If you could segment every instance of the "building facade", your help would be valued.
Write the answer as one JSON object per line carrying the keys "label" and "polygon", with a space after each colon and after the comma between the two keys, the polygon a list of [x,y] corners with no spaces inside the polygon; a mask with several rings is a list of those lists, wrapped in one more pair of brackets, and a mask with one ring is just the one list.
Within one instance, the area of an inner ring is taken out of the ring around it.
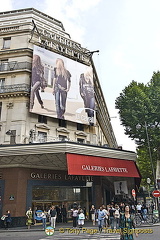
{"label": "building facade", "polygon": [[[14,217],[24,217],[27,207],[47,209],[53,204],[61,206],[65,205],[68,211],[75,202],[88,209],[93,202],[98,208],[102,203],[107,204],[112,200],[119,201],[123,198],[127,200],[132,198],[131,191],[135,186],[140,176],[135,162],[136,156],[134,152],[119,150],[116,140],[103,94],[92,58],[93,53],[84,48],[78,43],[72,40],[61,22],[33,8],[29,8],[0,13],[0,93],[0,193],[1,199],[0,214],[9,209]],[[70,71],[69,89],[67,95],[52,94],[56,72],[51,59],[62,58]],[[82,81],[83,74],[78,74],[87,67],[92,67],[94,90],[94,97],[91,102],[94,107],[91,113],[83,94],[79,93],[80,85],[79,75]],[[41,58],[41,69],[45,83],[44,87],[34,80],[34,59],[38,54]],[[56,95],[67,98],[66,112],[60,116],[60,97],[56,99]]]}

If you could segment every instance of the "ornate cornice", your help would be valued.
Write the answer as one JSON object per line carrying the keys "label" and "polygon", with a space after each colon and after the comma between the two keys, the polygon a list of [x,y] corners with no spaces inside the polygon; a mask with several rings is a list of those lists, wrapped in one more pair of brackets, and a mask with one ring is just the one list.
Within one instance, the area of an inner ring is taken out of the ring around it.
{"label": "ornate cornice", "polygon": [[0,92],[0,98],[7,98],[20,97],[24,97],[22,96],[28,97],[30,92],[30,86],[27,84],[16,84],[14,85],[8,85],[1,87]]}

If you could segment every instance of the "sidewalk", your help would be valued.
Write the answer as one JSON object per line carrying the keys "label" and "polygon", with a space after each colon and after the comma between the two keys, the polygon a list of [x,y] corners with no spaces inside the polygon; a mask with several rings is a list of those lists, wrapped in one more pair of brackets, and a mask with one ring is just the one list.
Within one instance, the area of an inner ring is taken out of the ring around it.
{"label": "sidewalk", "polygon": [[[8,229],[10,230],[6,230],[5,228],[0,228],[0,232],[8,231],[11,232],[20,232],[37,231],[44,231],[42,227],[42,224],[40,223],[35,224],[37,225],[32,225],[30,230],[29,228],[28,230],[27,226],[19,227],[12,227]],[[67,222],[69,223],[56,223],[56,226],[55,231],[59,231],[60,228],[73,228],[73,224],[72,221]],[[86,228],[94,229],[98,229],[98,225],[93,226],[91,221],[85,221],[85,223],[83,227]],[[143,228],[147,227],[151,228],[156,226],[160,226],[160,222],[152,225],[143,224],[137,228]],[[47,226],[50,226],[49,222],[48,224],[47,222]]]}
{"label": "sidewalk", "polygon": [[[11,231],[13,232],[17,231],[16,232],[20,231],[19,232],[35,231],[44,231],[42,225],[42,223],[37,223],[36,225],[32,225],[30,230],[27,226],[17,227],[10,227],[9,229],[10,233]],[[60,228],[73,228],[73,223],[74,222],[70,221],[67,223],[56,223],[56,226],[55,231],[59,231]],[[94,228],[98,229],[98,225],[94,226],[93,226],[91,221],[85,221],[84,228]],[[0,228],[0,232],[7,231],[9,231],[4,228]],[[47,222],[47,227],[50,226],[50,223]]]}

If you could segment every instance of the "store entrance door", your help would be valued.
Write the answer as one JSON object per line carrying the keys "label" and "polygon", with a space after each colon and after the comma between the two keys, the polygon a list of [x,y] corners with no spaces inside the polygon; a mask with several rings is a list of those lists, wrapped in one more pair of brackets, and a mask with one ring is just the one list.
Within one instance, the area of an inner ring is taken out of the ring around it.
{"label": "store entrance door", "polygon": [[88,210],[89,205],[88,188],[82,187],[76,187],[70,186],[64,187],[66,186],[61,187],[51,186],[33,186],[32,191],[32,208],[34,212],[36,210],[34,209],[48,211],[53,204],[57,210],[57,206],[60,208],[64,206],[66,209],[68,218],[71,218],[71,210],[73,207],[73,205],[76,201],[77,207],[82,206],[80,207],[85,208]]}

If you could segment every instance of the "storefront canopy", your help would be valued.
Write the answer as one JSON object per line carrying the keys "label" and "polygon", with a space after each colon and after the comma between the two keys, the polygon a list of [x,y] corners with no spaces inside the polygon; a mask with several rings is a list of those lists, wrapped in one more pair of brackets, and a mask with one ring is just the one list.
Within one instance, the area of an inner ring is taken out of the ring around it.
{"label": "storefront canopy", "polygon": [[109,176],[126,177],[130,177],[141,178],[137,167],[135,162],[131,160],[125,160],[112,158],[108,158],[93,156],[82,155],[74,154],[67,153],[67,157],[68,173],[70,175],[83,175],[104,176]]}

